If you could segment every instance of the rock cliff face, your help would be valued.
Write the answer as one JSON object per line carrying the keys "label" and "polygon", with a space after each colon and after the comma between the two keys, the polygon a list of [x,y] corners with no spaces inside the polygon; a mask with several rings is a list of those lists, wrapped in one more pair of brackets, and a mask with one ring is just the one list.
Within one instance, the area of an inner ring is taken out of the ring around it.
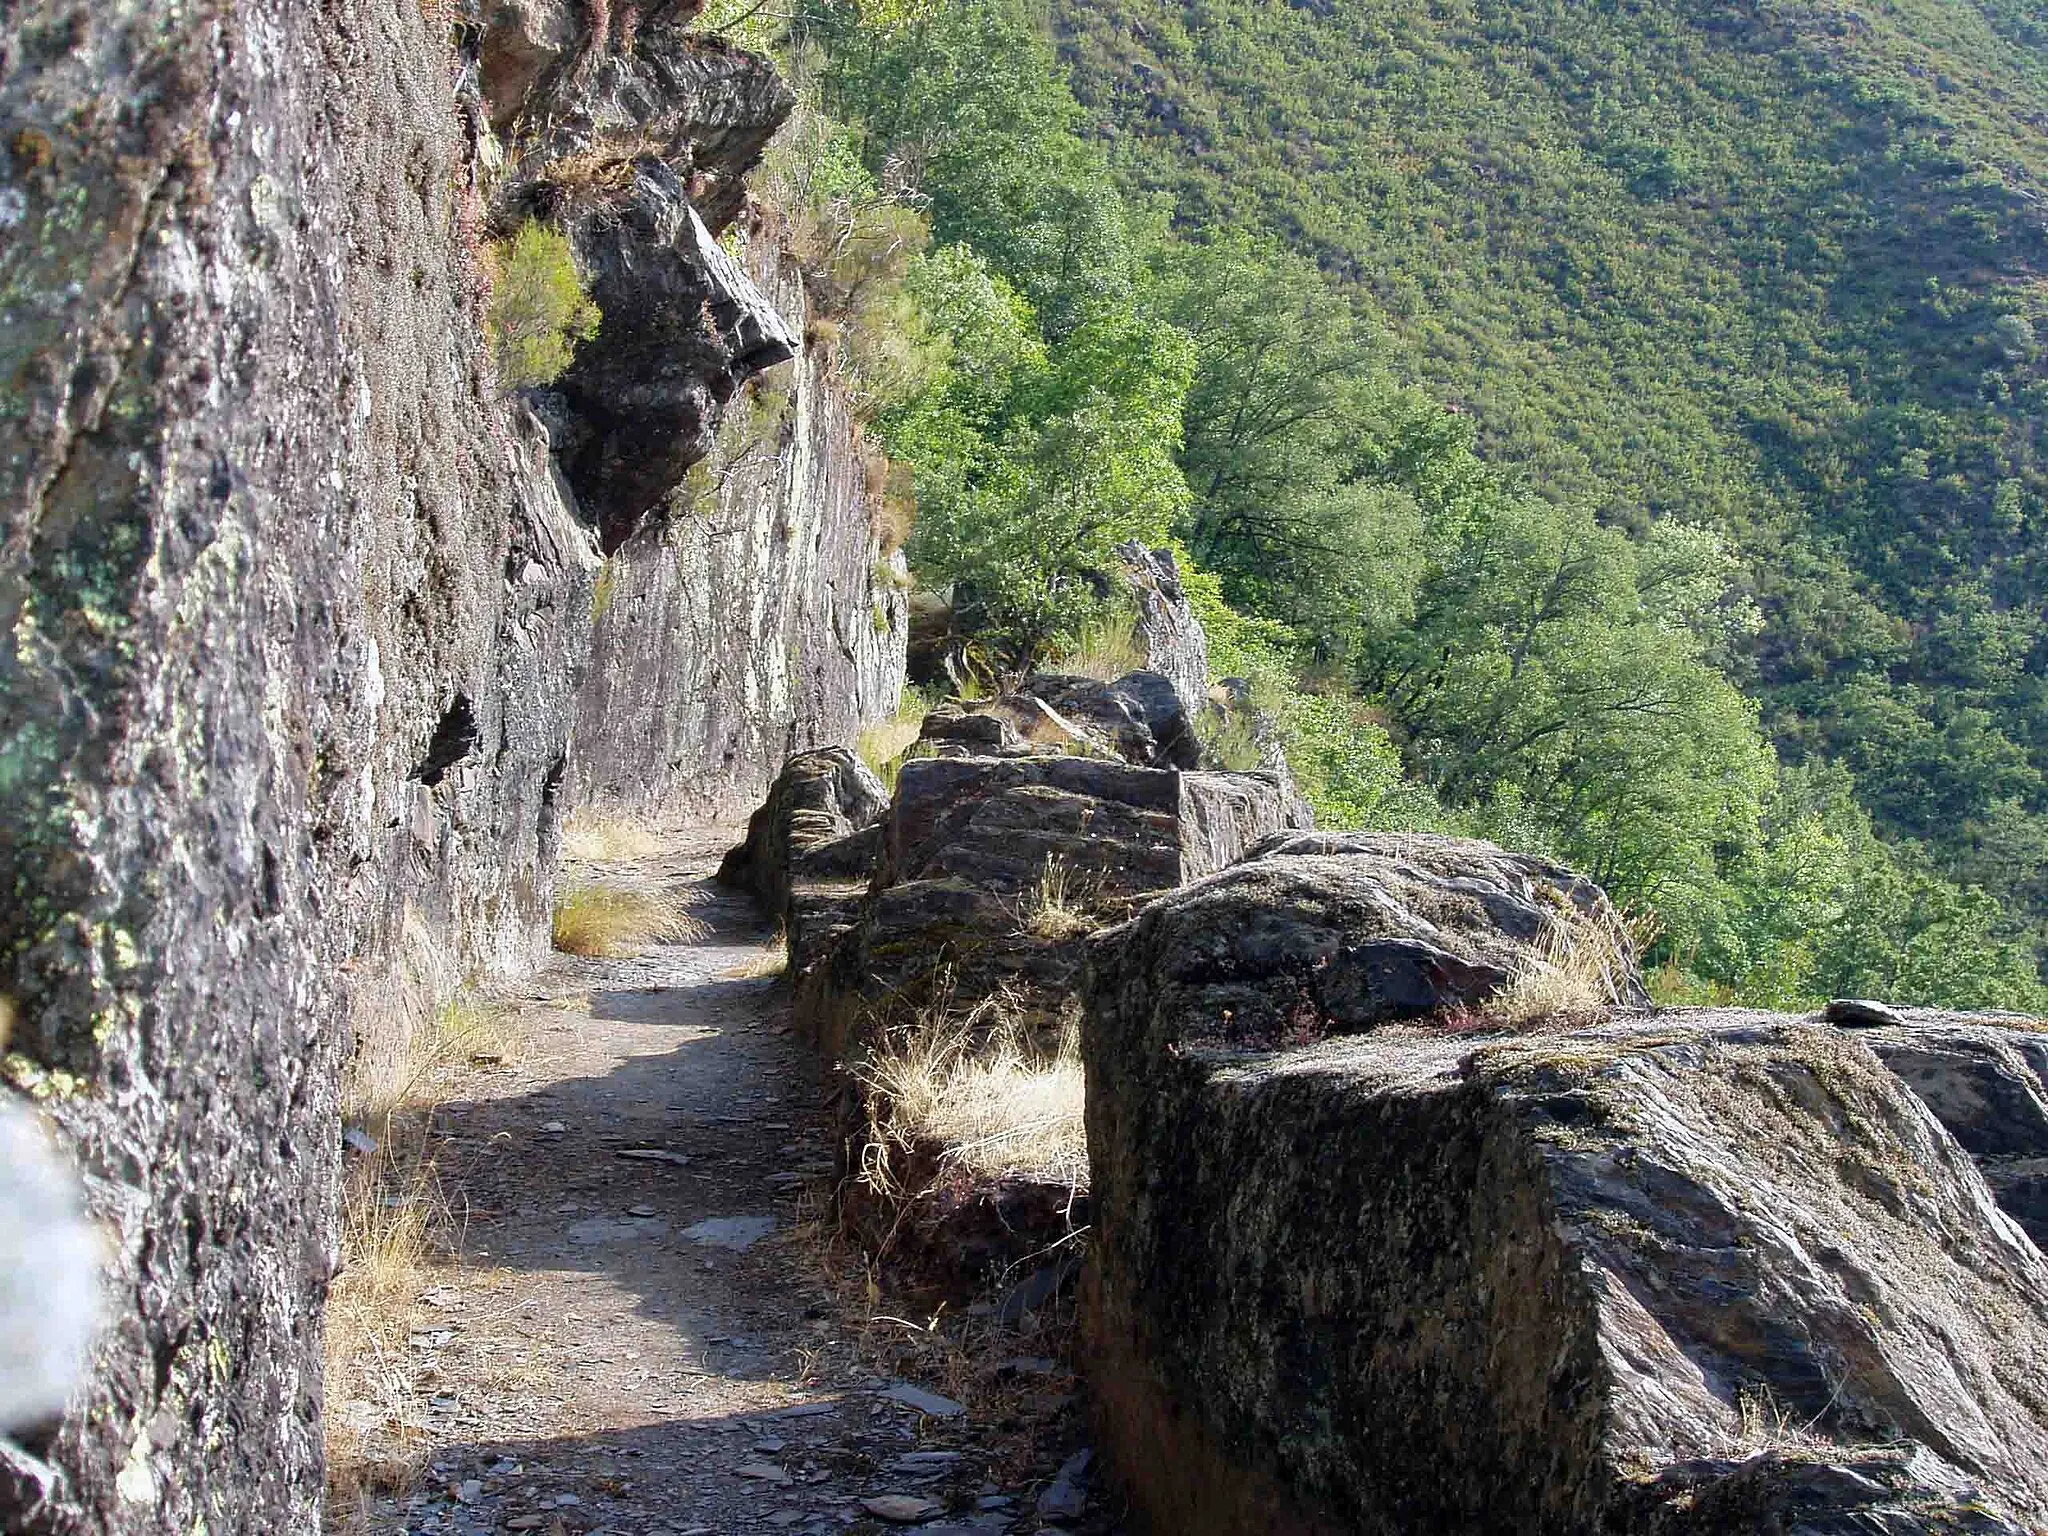
{"label": "rock cliff face", "polygon": [[[638,38],[595,37],[569,0],[423,7],[411,0],[249,0],[237,5],[27,0],[0,20],[0,626],[0,1006],[19,1014],[5,1077],[42,1100],[85,1168],[92,1211],[110,1235],[109,1323],[89,1390],[63,1422],[0,1445],[0,1528],[23,1532],[312,1531],[320,1489],[320,1306],[334,1263],[335,1100],[350,986],[379,970],[408,920],[436,932],[468,971],[513,971],[544,948],[557,828],[574,791],[575,725],[602,591],[600,543],[655,522],[666,480],[684,480],[743,378],[794,336],[710,258],[704,238],[740,207],[740,178],[788,101],[763,64],[650,23]],[[680,317],[641,293],[639,314],[533,409],[499,396],[483,335],[482,237],[509,217],[544,207],[569,228],[622,318],[634,314],[624,239],[666,264],[651,292],[695,307]],[[858,480],[840,429],[795,434],[811,464],[754,512],[803,524],[821,548],[869,540],[832,523],[852,503],[806,489]],[[809,566],[754,560],[669,613],[729,604],[727,654],[789,643],[749,583],[808,580]],[[612,227],[563,193],[563,145],[623,144],[638,202]],[[704,682],[705,716],[738,720],[773,697],[738,670]],[[636,343],[683,359],[637,396],[622,392]],[[759,732],[781,744],[828,686],[810,679]],[[810,377],[812,420],[835,419],[825,380]],[[885,654],[865,698],[889,693]]]}
{"label": "rock cliff face", "polygon": [[[575,792],[579,802],[607,810],[731,814],[755,805],[790,755],[855,738],[863,724],[892,715],[901,696],[908,631],[902,556],[884,555],[872,527],[868,488],[855,426],[820,357],[807,357],[763,375],[737,397],[708,459],[671,498],[664,511],[613,554],[603,573],[593,661],[577,730]],[[745,248],[760,287],[794,322],[805,312],[802,282],[764,224]]]}
{"label": "rock cliff face", "polygon": [[[1368,967],[1344,966],[1435,889],[1434,927],[1448,937],[1451,906],[1474,912],[1474,941],[1498,942],[1499,857],[1444,842],[1420,885],[1378,852],[1287,854],[1243,865],[1092,940],[1083,1032],[1095,1222],[1089,1324],[1092,1378],[1115,1471],[1153,1529],[1188,1533],[1407,1533],[2024,1532],[2048,1512],[2048,1264],[1997,1204],[1963,1148],[1859,1039],[1820,1022],[1758,1015],[1623,1016],[1608,1024],[1489,1036],[1404,1023]],[[1248,1045],[1233,1019],[1292,1015],[1315,977],[1317,1016],[1349,1019],[1342,1038]]]}

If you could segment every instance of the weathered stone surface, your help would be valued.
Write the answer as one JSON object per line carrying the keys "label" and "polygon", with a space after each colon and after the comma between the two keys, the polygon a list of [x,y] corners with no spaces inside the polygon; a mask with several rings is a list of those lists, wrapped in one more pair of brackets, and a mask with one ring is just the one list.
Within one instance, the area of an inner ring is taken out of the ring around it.
{"label": "weathered stone surface", "polygon": [[[1231,949],[1238,963],[1200,988],[1220,952],[1186,921],[1192,891],[1092,940],[1084,1029],[1094,1221],[1087,1346],[1112,1470],[1152,1529],[1181,1533],[1642,1532],[2022,1532],[2048,1510],[2048,1261],[1998,1210],[1965,1152],[1859,1041],[1819,1024],[1753,1015],[1662,1018],[1565,1033],[1477,1039],[1396,1026],[1287,1051],[1250,1051],[1218,1041],[1206,1024],[1265,982],[1280,1014],[1297,994],[1298,958],[1281,947]],[[1371,943],[1382,924],[1362,911],[1353,938]]]}
{"label": "weathered stone surface", "polygon": [[[713,237],[740,211],[741,180],[793,106],[793,94],[762,60],[722,43],[664,26],[638,27],[625,37],[609,12],[600,36],[579,4],[495,5],[482,32],[483,91],[511,137],[506,169],[493,185],[490,218],[501,230],[538,216],[568,234],[603,319],[597,338],[580,347],[567,374],[535,397],[582,510],[609,553],[623,546],[711,452],[723,408],[748,377],[796,357],[803,320],[787,318]],[[492,79],[493,63],[509,72],[505,80]]]}
{"label": "weathered stone surface", "polygon": [[12,393],[0,419],[0,826],[0,987],[20,1004],[8,1079],[39,1088],[86,1173],[91,1210],[109,1233],[108,1323],[91,1380],[62,1428],[0,1474],[0,1526],[19,1532],[312,1531],[320,1487],[319,1322],[333,1257],[336,1068],[345,1038],[342,962],[378,963],[407,913],[442,933],[466,970],[502,971],[542,952],[575,672],[586,652],[594,553],[564,504],[539,434],[495,400],[474,280],[475,171],[444,37],[409,0],[187,6],[29,3],[0,20],[0,117],[7,121],[0,369]]}
{"label": "weathered stone surface", "polygon": [[1138,767],[1194,769],[1202,754],[1191,721],[1170,680],[1155,671],[1136,671],[1112,682],[1055,674],[1036,674],[1022,680],[1000,699],[974,707],[977,713],[995,716],[1008,724],[1022,741],[1061,751],[1116,759]]}
{"label": "weathered stone surface", "polygon": [[1182,586],[1177,561],[1171,549],[1149,550],[1135,541],[1118,549],[1138,610],[1137,637],[1147,652],[1147,669],[1168,679],[1188,719],[1197,718],[1209,702],[1209,652],[1206,634]]}
{"label": "weathered stone surface", "polygon": [[[1260,842],[1236,868],[1159,901],[1144,917],[1159,957],[1154,1004],[1172,1011],[1190,1036],[1269,1044],[1365,1030],[1396,1020],[1479,1007],[1526,969],[1543,964],[1558,938],[1614,918],[1598,886],[1551,862],[1505,852],[1489,843],[1421,834],[1280,834]],[[1608,1002],[1647,1003],[1640,975],[1624,960],[1617,965]]]}
{"label": "weathered stone surface", "polygon": [[958,704],[948,703],[936,707],[927,714],[921,725],[920,740],[930,744],[937,755],[973,756],[1018,755],[1038,749],[1029,745],[1011,722],[1000,715],[966,711]]}
{"label": "weathered stone surface", "polygon": [[795,885],[807,879],[865,877],[872,872],[882,842],[876,829],[890,806],[886,788],[854,752],[840,746],[797,755],[786,764],[762,808],[751,818],[746,840],[728,853],[717,874],[720,883],[747,889],[767,915],[783,917]]}
{"label": "weathered stone surface", "polygon": [[1857,1036],[1921,1099],[1978,1164],[2003,1208],[2026,1228],[2036,1243],[2048,1248],[2048,1031],[2037,1021],[1902,1009],[1892,1010],[1898,1024],[1890,1027],[1858,1027]]}
{"label": "weathered stone surface", "polygon": [[[798,1016],[828,1054],[842,1054],[862,1029],[863,1013],[921,1007],[943,992],[950,1006],[963,1008],[998,994],[1023,1018],[1050,1021],[1067,1006],[1079,959],[1078,932],[1128,915],[1144,899],[1220,869],[1258,839],[1285,825],[1288,810],[1274,782],[1261,775],[1184,773],[1066,755],[1009,758],[931,758],[905,763],[889,813],[875,886],[850,931],[798,975]],[[1058,912],[1044,911],[1049,871],[1060,898]]]}

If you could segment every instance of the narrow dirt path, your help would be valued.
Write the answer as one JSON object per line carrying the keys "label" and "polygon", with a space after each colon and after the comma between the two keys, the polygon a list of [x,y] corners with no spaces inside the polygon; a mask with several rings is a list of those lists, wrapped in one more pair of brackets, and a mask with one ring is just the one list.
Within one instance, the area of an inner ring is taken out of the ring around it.
{"label": "narrow dirt path", "polygon": [[502,1070],[482,1070],[434,1124],[444,1197],[461,1225],[460,1258],[422,1298],[408,1364],[422,1385],[426,1473],[412,1491],[383,1499],[375,1522],[385,1530],[472,1536],[511,1530],[558,1536],[711,1536],[752,1530],[806,1532],[1107,1530],[1054,1475],[1076,1446],[1072,1381],[1046,1357],[973,1362],[945,1332],[865,1315],[826,1274],[819,1237],[802,1227],[832,1172],[831,1129],[773,973],[774,938],[747,904],[708,879],[733,829],[701,829],[641,864],[602,873],[688,892],[709,934],[699,942],[657,946],[633,961],[563,958],[509,1001],[528,1045]]}

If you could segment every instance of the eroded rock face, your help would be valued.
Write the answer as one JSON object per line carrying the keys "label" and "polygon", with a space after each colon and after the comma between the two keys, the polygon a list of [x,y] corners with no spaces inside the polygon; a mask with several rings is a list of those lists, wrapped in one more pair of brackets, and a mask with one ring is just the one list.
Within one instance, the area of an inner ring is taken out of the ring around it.
{"label": "eroded rock face", "polygon": [[1167,679],[1189,719],[1197,718],[1207,705],[1209,689],[1209,650],[1205,631],[1182,586],[1176,558],[1170,549],[1150,550],[1135,541],[1118,549],[1138,609],[1137,636],[1147,653],[1146,669]]}
{"label": "eroded rock face", "polygon": [[[733,401],[712,452],[669,500],[666,512],[629,539],[608,563],[578,727],[571,791],[577,805],[643,814],[735,815],[756,807],[791,754],[856,739],[863,725],[892,716],[902,693],[908,629],[903,558],[880,551],[851,411],[820,352],[785,365],[747,385]],[[771,221],[741,225],[746,269],[782,314],[797,320],[805,314],[804,286]]]}
{"label": "eroded rock face", "polygon": [[[1998,1208],[1964,1151],[1868,1049],[1824,1025],[1758,1015],[1657,1018],[1553,1034],[1475,1039],[1397,1025],[1290,1050],[1244,1050],[1208,1027],[1264,986],[1277,1016],[1299,995],[1299,959],[1282,944],[1217,948],[1191,920],[1199,888],[1092,940],[1083,1032],[1094,1204],[1089,1353],[1112,1468],[1152,1528],[1202,1536],[1257,1533],[1878,1531],[2026,1531],[2048,1511],[2048,1262]],[[1363,911],[1339,936],[1374,942],[1383,924]]]}
{"label": "eroded rock face", "polygon": [[376,967],[408,914],[441,935],[466,971],[512,970],[543,953],[575,677],[587,650],[594,558],[530,419],[496,401],[466,238],[477,185],[445,40],[410,0],[190,6],[31,3],[0,20],[4,301],[0,340],[14,404],[0,415],[0,753],[0,987],[19,1007],[7,1079],[39,1091],[85,1170],[91,1212],[109,1235],[108,1320],[89,1384],[58,1431],[0,1455],[0,1526],[12,1532],[313,1531],[320,1492],[320,1323],[335,1252],[332,1212],[347,961]]}
{"label": "eroded rock face", "polygon": [[568,479],[608,553],[622,548],[710,453],[723,409],[746,379],[798,355],[802,322],[786,318],[715,238],[741,209],[742,181],[794,104],[787,86],[758,57],[668,25],[639,25],[622,32],[613,14],[603,35],[591,35],[581,6],[499,4],[482,34],[480,72],[492,115],[510,134],[507,170],[493,191],[492,218],[503,227],[537,216],[568,233],[603,320],[597,337],[579,348],[570,370],[538,399]]}
{"label": "eroded rock face", "polygon": [[1027,1020],[1053,1022],[1070,1003],[1081,933],[1128,915],[1143,900],[1220,868],[1287,821],[1288,809],[1274,782],[1262,775],[1187,773],[1063,755],[1008,758],[932,758],[905,763],[887,820],[875,885],[849,932],[798,976],[798,1014],[828,1054],[841,1055],[869,1026],[863,1016],[874,1009],[915,1011],[943,989],[948,1006],[963,1009],[1000,993],[1009,1009]]}
{"label": "eroded rock face", "polygon": [[[485,341],[481,243],[504,221],[542,211],[568,225],[611,298],[611,341],[661,336],[704,375],[661,374],[659,400],[615,402],[647,456],[668,477],[702,442],[688,415],[770,360],[776,330],[709,239],[741,208],[740,177],[787,109],[787,93],[762,60],[681,37],[678,5],[615,6],[602,41],[570,0],[491,0],[451,36],[442,9],[405,0],[179,6],[29,0],[0,19],[0,352],[11,391],[0,434],[0,1013],[19,1005],[6,1081],[39,1094],[84,1168],[90,1208],[109,1238],[108,1321],[89,1383],[60,1427],[0,1448],[0,1527],[21,1533],[314,1531],[321,1492],[320,1319],[335,1256],[336,1096],[352,987],[387,968],[402,929],[428,933],[461,975],[518,971],[545,954],[558,826],[576,794],[653,763],[647,783],[772,773],[790,749],[893,692],[900,611],[869,600],[874,544],[858,502],[812,491],[860,479],[842,406],[814,392],[807,420],[840,424],[775,438],[747,473],[802,495],[754,492],[753,549],[786,524],[813,552],[773,563],[651,560],[602,584],[595,529],[633,519],[601,450],[584,505],[558,472],[607,434],[585,373],[587,420],[568,397],[503,399]],[[580,779],[572,737],[597,614],[608,605],[669,626],[640,655],[772,653],[780,693],[742,667],[711,676],[676,736],[637,728],[674,705],[658,665],[599,695],[642,758],[603,744]],[[778,624],[821,563],[850,574],[831,626]],[[690,309],[691,341],[625,282],[641,261],[660,295]],[[799,662],[787,644],[858,635],[855,661]],[[699,644],[690,624],[710,609],[727,650]],[[777,295],[785,340],[801,331],[801,302]],[[596,205],[617,193],[628,214],[607,234]],[[748,723],[677,748],[707,718]],[[568,174],[571,144],[589,150],[585,183]],[[821,695],[834,701],[822,728],[804,716]]]}

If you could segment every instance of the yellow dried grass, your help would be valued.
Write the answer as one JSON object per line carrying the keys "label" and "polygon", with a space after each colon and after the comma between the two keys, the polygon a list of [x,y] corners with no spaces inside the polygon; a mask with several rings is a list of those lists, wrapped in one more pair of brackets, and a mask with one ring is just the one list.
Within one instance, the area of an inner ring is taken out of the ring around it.
{"label": "yellow dried grass", "polygon": [[553,927],[553,947],[566,953],[595,958],[634,958],[654,944],[699,942],[709,932],[705,925],[689,913],[687,901],[671,893],[613,883],[593,882],[567,886],[558,898]]}

